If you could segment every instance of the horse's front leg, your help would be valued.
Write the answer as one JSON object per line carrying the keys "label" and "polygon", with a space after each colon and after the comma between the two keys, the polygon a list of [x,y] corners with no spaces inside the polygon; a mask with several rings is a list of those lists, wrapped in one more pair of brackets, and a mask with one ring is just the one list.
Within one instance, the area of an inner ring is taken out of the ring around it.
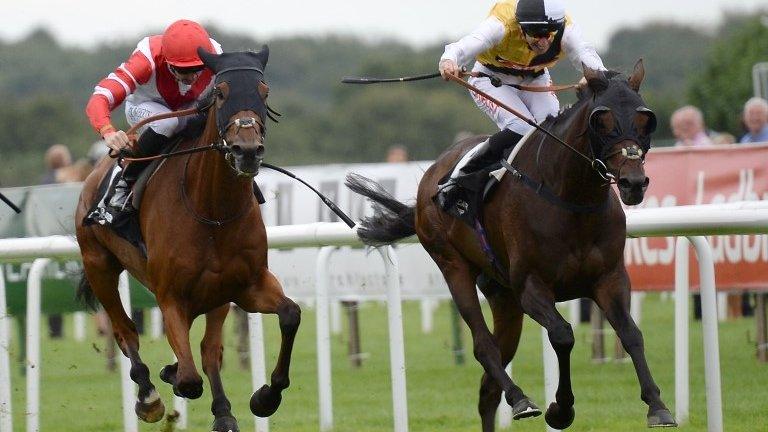
{"label": "horse's front leg", "polygon": [[178,360],[176,364],[164,367],[160,373],[161,379],[173,386],[174,395],[190,399],[198,399],[203,393],[203,381],[196,368],[193,360],[189,338],[189,330],[194,317],[184,306],[185,302],[172,296],[158,296],[158,304],[162,312],[168,341]]}
{"label": "horse's front leg", "polygon": [[276,411],[281,402],[281,392],[290,385],[289,372],[292,349],[301,318],[301,310],[297,304],[284,295],[281,285],[272,273],[265,268],[256,283],[246,289],[236,300],[237,305],[249,313],[277,313],[281,332],[281,346],[276,365],[271,375],[270,385],[265,385],[253,394],[250,401],[250,408],[253,414],[260,417],[268,417]]}
{"label": "horse's front leg", "polygon": [[599,282],[594,291],[594,299],[598,305],[604,312],[607,319],[616,332],[624,348],[632,359],[641,386],[641,398],[649,407],[647,422],[649,427],[672,427],[677,426],[672,415],[660,398],[660,390],[653,379],[645,358],[643,337],[641,332],[630,315],[630,281],[625,269],[622,265],[616,271],[605,277]]}
{"label": "horse's front leg", "polygon": [[557,355],[559,368],[559,380],[554,402],[550,404],[545,415],[546,423],[554,429],[565,429],[571,425],[575,416],[573,395],[570,374],[570,354],[575,343],[574,335],[570,324],[560,315],[555,306],[554,295],[550,287],[537,276],[531,275],[526,279],[525,286],[521,298],[521,304],[524,311],[547,330],[549,340]]}
{"label": "horse's front leg", "polygon": [[225,394],[220,374],[223,353],[222,334],[222,328],[230,308],[229,302],[207,313],[205,333],[201,343],[201,355],[203,372],[208,376],[212,394],[211,411],[215,418],[211,432],[239,432],[238,424],[231,412],[231,404]]}

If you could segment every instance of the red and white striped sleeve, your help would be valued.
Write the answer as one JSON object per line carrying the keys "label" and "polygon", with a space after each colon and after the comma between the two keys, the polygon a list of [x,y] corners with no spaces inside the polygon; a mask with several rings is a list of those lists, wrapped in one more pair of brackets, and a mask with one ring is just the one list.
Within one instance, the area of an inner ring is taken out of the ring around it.
{"label": "red and white striped sleeve", "polygon": [[133,93],[139,85],[147,83],[154,71],[155,65],[150,47],[151,42],[149,37],[142,40],[129,58],[95,86],[94,91],[86,106],[86,113],[93,128],[102,135],[113,130],[110,121],[110,114],[113,109],[121,104],[127,96]]}

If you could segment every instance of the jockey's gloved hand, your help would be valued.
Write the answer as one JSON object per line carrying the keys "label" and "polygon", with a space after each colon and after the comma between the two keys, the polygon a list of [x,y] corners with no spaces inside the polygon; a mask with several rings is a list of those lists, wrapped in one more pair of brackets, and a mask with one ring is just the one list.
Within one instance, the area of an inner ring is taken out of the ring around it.
{"label": "jockey's gloved hand", "polygon": [[462,70],[458,66],[456,62],[450,59],[444,59],[439,62],[439,71],[444,80],[448,81],[448,75],[452,75],[456,77],[461,77]]}

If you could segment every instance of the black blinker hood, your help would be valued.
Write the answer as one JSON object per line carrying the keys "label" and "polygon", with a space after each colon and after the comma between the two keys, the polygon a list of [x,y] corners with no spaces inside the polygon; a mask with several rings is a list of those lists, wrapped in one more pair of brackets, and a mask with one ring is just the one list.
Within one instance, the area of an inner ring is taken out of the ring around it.
{"label": "black blinker hood", "polygon": [[255,112],[260,118],[262,125],[266,124],[267,109],[266,104],[259,92],[259,85],[264,77],[264,70],[268,61],[269,53],[269,48],[265,44],[259,52],[237,52],[223,53],[219,55],[209,53],[199,48],[198,53],[204,64],[215,73],[215,86],[226,81],[230,90],[225,101],[217,112],[217,127],[221,136],[225,133],[225,129],[231,117],[238,112],[249,110]]}

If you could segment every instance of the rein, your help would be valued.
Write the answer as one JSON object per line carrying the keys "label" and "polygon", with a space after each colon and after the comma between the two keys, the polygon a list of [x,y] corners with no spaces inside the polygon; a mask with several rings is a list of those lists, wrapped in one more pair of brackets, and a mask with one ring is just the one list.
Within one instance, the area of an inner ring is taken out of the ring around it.
{"label": "rein", "polygon": [[450,80],[466,88],[476,94],[492,102],[516,116],[531,126],[545,134],[570,150],[590,164],[590,165],[603,180],[610,181],[613,179],[613,175],[609,173],[607,167],[603,161],[596,157],[591,157],[583,153],[549,131],[541,126],[533,120],[529,118],[490,95],[462,79],[452,75],[448,75]]}

